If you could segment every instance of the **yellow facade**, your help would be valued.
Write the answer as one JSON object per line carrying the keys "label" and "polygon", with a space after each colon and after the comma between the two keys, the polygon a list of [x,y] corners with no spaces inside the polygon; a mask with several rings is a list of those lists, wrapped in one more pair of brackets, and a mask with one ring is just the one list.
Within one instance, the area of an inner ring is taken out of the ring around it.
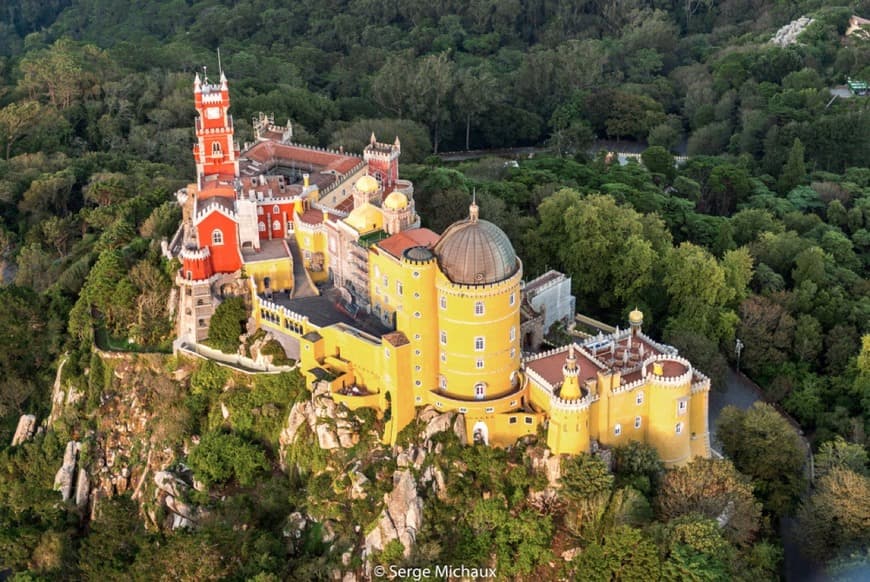
{"label": "yellow facade", "polygon": [[[252,280],[252,296],[258,325],[296,337],[300,344],[300,367],[310,387],[325,386],[334,399],[352,409],[373,407],[386,422],[382,441],[394,445],[399,432],[413,420],[416,408],[429,405],[442,412],[453,411],[463,415],[469,439],[497,446],[511,446],[520,438],[544,431],[547,445],[555,455],[589,452],[596,446],[613,447],[636,441],[652,444],[668,467],[684,464],[694,456],[710,456],[707,414],[709,380],[667,346],[661,346],[641,333],[642,315],[637,309],[630,316],[631,329],[586,341],[588,346],[567,347],[521,360],[520,343],[521,263],[503,279],[480,285],[453,282],[442,267],[436,248],[412,247],[394,254],[375,244],[368,249],[368,290],[372,313],[395,330],[378,338],[342,323],[319,328],[304,318],[257,296],[256,276]],[[302,249],[326,253],[325,238],[316,244],[301,227],[296,234]]]}
{"label": "yellow facade", "polygon": [[293,288],[293,269],[292,258],[288,256],[283,258],[249,262],[244,263],[244,270],[246,274],[254,279],[256,287],[258,293],[265,293],[265,288],[264,282],[267,277],[270,279],[270,288],[273,290],[289,290]]}
{"label": "yellow facade", "polygon": [[327,234],[322,224],[312,225],[296,220],[295,238],[303,259],[304,266],[308,274],[315,283],[323,282],[328,278],[329,256],[327,249]]}

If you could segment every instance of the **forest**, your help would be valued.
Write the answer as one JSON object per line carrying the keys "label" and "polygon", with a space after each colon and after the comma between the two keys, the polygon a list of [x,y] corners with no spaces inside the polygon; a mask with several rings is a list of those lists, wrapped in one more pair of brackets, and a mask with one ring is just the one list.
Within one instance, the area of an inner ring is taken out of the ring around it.
{"label": "forest", "polygon": [[[287,505],[325,516],[336,510],[306,496],[325,487],[323,466],[342,467],[337,460],[298,459],[301,470],[288,478],[277,467],[275,427],[220,426],[219,407],[288,410],[300,395],[267,387],[261,396],[218,389],[229,381],[210,368],[166,389],[173,422],[158,442],[179,452],[194,434],[203,438],[186,461],[212,494],[235,500],[214,510],[215,519],[194,534],[146,531],[130,498],[120,495],[92,522],[61,504],[50,483],[67,439],[96,431],[105,395],[116,389],[94,349],[164,357],[167,374],[186,367],[168,355],[173,334],[168,298],[176,266],[162,259],[160,241],[175,232],[181,214],[171,194],[194,177],[192,76],[227,72],[238,141],[253,140],[251,119],[262,111],[292,122],[297,142],[360,152],[370,134],[402,140],[402,176],[414,181],[416,204],[425,226],[440,231],[463,215],[474,190],[483,216],[506,231],[522,259],[527,280],[553,267],[571,275],[579,311],[618,323],[637,305],[651,334],[677,347],[720,387],[741,343],[740,368],[763,389],[766,405],[725,415],[718,430],[728,462],[664,473],[653,450],[617,451],[614,475],[589,458],[568,462],[561,472],[567,494],[549,506],[530,504],[536,478],[521,454],[442,444],[469,471],[446,484],[445,498],[429,502],[414,560],[484,560],[488,546],[509,575],[574,576],[581,570],[608,581],[620,563],[670,579],[775,579],[782,570],[778,521],[796,519],[813,557],[841,578],[868,556],[870,389],[870,97],[835,98],[828,90],[851,79],[870,81],[870,32],[849,31],[851,16],[870,18],[870,1],[808,0],[484,0],[425,2],[222,0],[0,0],[0,441],[0,577],[8,567],[18,580],[145,578],[178,555],[201,555],[190,571],[167,573],[167,579],[276,579],[318,575],[337,560],[315,536],[289,551],[280,534]],[[8,447],[20,414],[49,415],[53,380],[63,359],[63,379],[81,388],[80,410],[24,446]],[[495,155],[458,163],[443,162],[440,152],[535,146],[539,152],[511,166]],[[585,551],[558,575],[543,568],[568,537]],[[794,418],[815,453],[815,474],[809,483],[793,428],[775,410]],[[594,151],[603,142],[643,152],[641,161],[620,165]],[[813,20],[787,47],[769,42],[776,30],[803,15]],[[740,507],[739,531],[720,529],[715,520],[725,506]],[[375,460],[365,468],[373,479],[386,470]],[[354,520],[371,519],[372,508],[355,508]],[[711,489],[724,493],[706,506],[699,502]],[[468,495],[494,502],[461,506]]]}

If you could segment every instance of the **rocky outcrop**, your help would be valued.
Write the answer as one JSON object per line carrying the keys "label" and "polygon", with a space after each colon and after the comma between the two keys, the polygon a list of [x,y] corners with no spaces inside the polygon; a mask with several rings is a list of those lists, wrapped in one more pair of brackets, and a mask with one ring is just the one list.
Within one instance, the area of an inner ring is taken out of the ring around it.
{"label": "rocky outcrop", "polygon": [[84,468],[80,468],[75,488],[75,501],[76,505],[80,510],[84,511],[87,507],[90,495],[90,480],[87,472]]}
{"label": "rocky outcrop", "polygon": [[30,439],[34,434],[36,427],[36,415],[22,415],[19,419],[19,421],[11,443],[12,446],[20,445]]}
{"label": "rocky outcrop", "polygon": [[409,469],[395,471],[393,478],[393,490],[384,496],[384,507],[373,529],[366,535],[364,545],[364,557],[371,556],[374,551],[382,551],[393,539],[401,542],[404,548],[404,558],[409,557],[418,532],[422,523],[423,501],[418,495],[415,481]]}
{"label": "rocky outcrop", "polygon": [[190,487],[186,482],[171,472],[165,471],[157,471],[154,476],[154,482],[157,487],[155,494],[157,501],[162,503],[170,511],[169,527],[173,530],[186,527],[193,527],[202,517],[202,510],[191,505],[183,500],[189,491]]}
{"label": "rocky outcrop", "polygon": [[549,487],[556,488],[560,487],[559,480],[561,476],[561,458],[558,456],[553,456],[549,450],[545,448],[536,447],[528,450],[528,454],[534,470],[546,476]]}
{"label": "rocky outcrop", "polygon": [[782,27],[775,33],[770,42],[776,46],[785,47],[797,43],[798,36],[811,24],[815,21],[811,18],[804,16],[789,23]]}
{"label": "rocky outcrop", "polygon": [[66,446],[62,465],[55,476],[54,483],[54,489],[60,491],[63,501],[65,502],[72,498],[75,491],[74,487],[75,473],[76,466],[81,445],[75,441],[69,441]]}
{"label": "rocky outcrop", "polygon": [[295,443],[303,426],[307,426],[311,433],[315,435],[319,447],[326,450],[354,447],[359,441],[359,434],[357,424],[350,419],[347,409],[335,403],[322,388],[314,391],[310,400],[298,402],[292,407],[284,427],[279,437],[281,466],[285,469],[286,453],[286,448]]}

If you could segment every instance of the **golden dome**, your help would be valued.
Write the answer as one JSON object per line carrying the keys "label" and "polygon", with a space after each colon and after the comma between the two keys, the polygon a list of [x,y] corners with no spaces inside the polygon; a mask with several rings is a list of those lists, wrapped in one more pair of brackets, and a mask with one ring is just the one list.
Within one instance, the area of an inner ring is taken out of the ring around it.
{"label": "golden dome", "polygon": [[372,193],[377,191],[380,189],[380,185],[377,180],[373,177],[369,175],[364,175],[356,181],[355,186],[356,190],[361,193]]}
{"label": "golden dome", "polygon": [[490,284],[505,280],[516,273],[519,268],[519,261],[507,235],[493,223],[477,219],[477,206],[473,203],[469,218],[455,223],[447,229],[433,249],[437,257],[442,271],[453,283],[475,285]]}
{"label": "golden dome", "polygon": [[383,218],[380,209],[369,203],[365,203],[352,211],[344,221],[358,232],[362,234],[382,228],[383,224]]}
{"label": "golden dome", "polygon": [[642,324],[643,320],[643,313],[636,308],[629,313],[629,322],[632,324]]}
{"label": "golden dome", "polygon": [[392,210],[400,210],[405,209],[408,205],[408,199],[402,192],[394,191],[386,197],[383,203],[383,207]]}

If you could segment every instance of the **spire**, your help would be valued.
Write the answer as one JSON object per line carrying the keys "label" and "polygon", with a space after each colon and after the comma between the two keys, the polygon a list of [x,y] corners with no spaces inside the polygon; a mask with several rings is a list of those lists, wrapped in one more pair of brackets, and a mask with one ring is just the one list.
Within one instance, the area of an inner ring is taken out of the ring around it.
{"label": "spire", "polygon": [[472,222],[477,222],[479,215],[479,208],[476,202],[476,189],[474,189],[473,192],[472,202],[469,208],[469,220]]}
{"label": "spire", "polygon": [[194,89],[195,93],[197,93],[201,92],[201,88],[202,82],[198,72],[195,75],[194,85]]}
{"label": "spire", "polygon": [[370,144],[374,146],[376,143],[376,137],[374,132],[372,131],[370,138]]}
{"label": "spire", "polygon": [[399,150],[401,149],[401,146],[400,141],[398,135],[396,135],[394,143],[394,147]]}

